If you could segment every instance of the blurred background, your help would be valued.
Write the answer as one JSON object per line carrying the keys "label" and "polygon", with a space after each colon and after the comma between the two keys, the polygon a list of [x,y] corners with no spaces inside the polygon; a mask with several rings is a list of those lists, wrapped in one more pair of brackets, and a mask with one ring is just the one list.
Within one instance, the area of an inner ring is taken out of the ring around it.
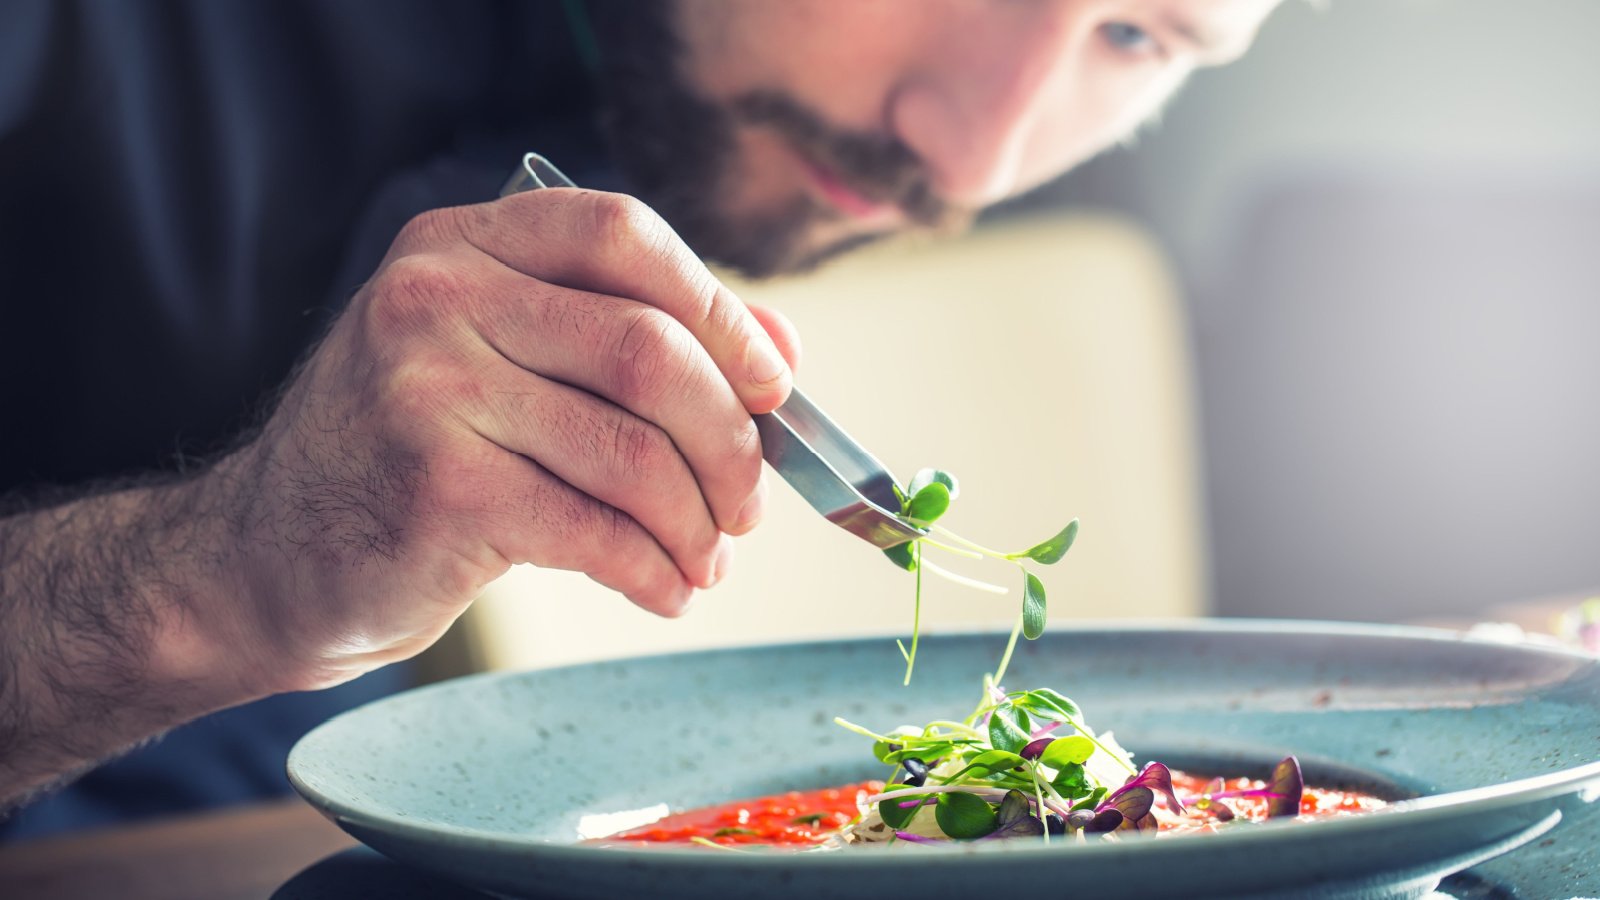
{"label": "blurred background", "polygon": [[[1214,614],[1374,620],[1471,620],[1498,604],[1600,588],[1600,153],[1598,3],[1576,0],[1338,0],[1319,6],[1290,0],[1239,64],[1200,74],[1140,140],[991,215],[970,239],[933,246],[892,248],[797,281],[741,287],[748,299],[779,305],[799,323],[808,348],[800,383],[903,478],[925,464],[954,470],[966,489],[946,522],[970,538],[1006,548],[1026,546],[1080,515],[1083,537],[1063,564],[1045,573],[1053,619]],[[736,574],[681,621],[655,621],[577,576],[522,569],[495,585],[465,622],[457,649],[478,666],[544,665],[629,652],[864,631],[910,633],[911,578],[810,513],[779,481],[766,525],[740,543]],[[961,570],[1011,587],[1002,598],[938,582],[927,587],[924,624],[934,628],[1008,625],[1019,601],[1013,571],[1002,565]]]}

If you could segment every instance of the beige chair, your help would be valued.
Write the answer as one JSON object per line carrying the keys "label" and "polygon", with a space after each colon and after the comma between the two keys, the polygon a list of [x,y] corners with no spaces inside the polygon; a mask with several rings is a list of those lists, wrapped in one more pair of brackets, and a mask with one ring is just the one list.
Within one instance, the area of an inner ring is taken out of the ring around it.
{"label": "beige chair", "polygon": [[[1020,549],[1051,534],[1075,515],[1084,523],[1077,545],[1059,566],[1040,570],[1049,590],[1051,618],[1187,616],[1203,613],[1205,580],[1187,351],[1179,301],[1162,256],[1142,233],[1119,220],[1079,215],[1053,215],[990,226],[960,240],[876,250],[838,263],[811,277],[735,288],[748,300],[781,308],[797,323],[806,347],[800,380],[809,394],[904,480],[923,465],[945,468],[960,476],[963,491],[944,524],[993,548]],[[739,643],[860,634],[907,635],[912,618],[912,578],[860,541],[824,521],[771,472],[772,500],[763,526],[738,542],[734,573],[679,620],[659,620],[577,574],[521,567],[490,587],[460,625],[478,666],[536,667],[631,654]],[[1009,627],[1020,605],[1020,579],[1014,566],[953,559],[945,566],[1011,587],[1008,596],[990,595],[935,579],[925,580],[924,629]]]}

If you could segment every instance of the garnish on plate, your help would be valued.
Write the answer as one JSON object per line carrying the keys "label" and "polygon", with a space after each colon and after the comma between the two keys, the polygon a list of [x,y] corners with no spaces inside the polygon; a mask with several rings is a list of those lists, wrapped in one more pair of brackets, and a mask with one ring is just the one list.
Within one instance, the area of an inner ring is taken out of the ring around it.
{"label": "garnish on plate", "polygon": [[951,473],[926,467],[917,472],[901,496],[900,517],[907,522],[930,531],[930,536],[892,547],[883,551],[895,564],[915,574],[915,596],[910,650],[901,643],[900,648],[907,664],[903,683],[909,685],[913,674],[920,635],[922,576],[924,570],[957,583],[994,593],[1007,593],[1005,588],[966,577],[945,569],[923,558],[925,547],[972,559],[993,559],[1016,564],[1023,577],[1022,606],[1005,651],[1008,660],[1020,635],[1032,641],[1043,634],[1047,618],[1046,595],[1043,582],[1023,564],[1025,560],[1051,566],[1062,559],[1075,541],[1079,528],[1079,520],[1075,518],[1052,537],[1021,551],[1010,553],[994,550],[964,538],[937,524],[959,494],[959,483]]}
{"label": "garnish on plate", "polygon": [[[1084,840],[1093,835],[1213,828],[1243,812],[1258,818],[1299,816],[1305,788],[1294,756],[1280,762],[1267,783],[1258,788],[1201,791],[1204,780],[1176,773],[1158,761],[1138,767],[1110,732],[1097,733],[1088,726],[1076,702],[1049,688],[1009,692],[998,686],[1004,670],[985,677],[983,700],[965,720],[936,720],[919,728],[904,726],[882,734],[837,717],[835,723],[872,741],[873,756],[894,769],[882,792],[863,798],[861,817],[840,831],[841,844],[904,841],[917,844],[1027,838]],[[1230,799],[1262,804],[1229,806]]]}

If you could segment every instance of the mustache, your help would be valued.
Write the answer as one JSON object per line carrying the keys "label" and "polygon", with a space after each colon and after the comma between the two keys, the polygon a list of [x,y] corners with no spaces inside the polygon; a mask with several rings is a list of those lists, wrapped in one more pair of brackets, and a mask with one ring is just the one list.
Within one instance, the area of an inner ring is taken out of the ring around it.
{"label": "mustache", "polygon": [[941,199],[924,162],[902,142],[888,135],[848,131],[834,127],[815,112],[783,92],[757,89],[734,98],[728,106],[736,124],[772,128],[802,156],[826,168],[851,189],[872,201],[896,204],[914,225],[937,232],[959,231],[974,218],[974,212]]}

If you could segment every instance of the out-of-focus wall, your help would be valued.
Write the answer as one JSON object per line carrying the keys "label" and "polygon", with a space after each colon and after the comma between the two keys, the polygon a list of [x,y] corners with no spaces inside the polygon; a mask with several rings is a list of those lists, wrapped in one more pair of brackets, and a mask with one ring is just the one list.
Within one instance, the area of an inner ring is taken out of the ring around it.
{"label": "out-of-focus wall", "polygon": [[1600,3],[1583,0],[1333,0],[1322,7],[1287,0],[1246,59],[1227,69],[1201,73],[1138,145],[1101,158],[1025,204],[1088,204],[1115,207],[1147,222],[1173,251],[1188,289],[1200,380],[1217,612],[1239,614],[1391,619],[1467,612],[1509,599],[1600,585],[1600,252],[1600,52]]}

